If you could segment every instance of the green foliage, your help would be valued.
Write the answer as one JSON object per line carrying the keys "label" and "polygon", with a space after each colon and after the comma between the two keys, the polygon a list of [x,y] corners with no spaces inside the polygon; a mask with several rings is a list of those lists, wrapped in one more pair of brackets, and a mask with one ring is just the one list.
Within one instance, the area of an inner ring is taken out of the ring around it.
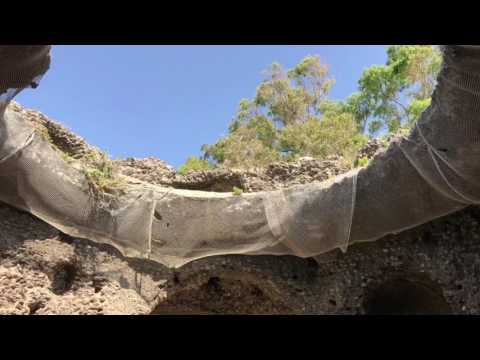
{"label": "green foliage", "polygon": [[310,156],[321,159],[332,154],[340,155],[353,165],[358,151],[367,141],[366,132],[371,136],[388,133],[406,133],[428,106],[441,63],[441,54],[435,46],[404,45],[400,46],[387,46],[387,62],[383,65],[374,65],[364,70],[359,82],[358,91],[341,101],[328,100],[328,94],[334,82],[327,67],[318,56],[307,56],[291,69],[286,70],[278,63],[274,63],[265,71],[265,78],[257,88],[253,99],[241,99],[237,112],[229,127],[229,133],[212,145],[203,145],[204,160],[211,164],[239,168],[263,167],[277,160],[293,160],[301,156]]}
{"label": "green foliage", "polygon": [[407,118],[407,122],[410,127],[414,123],[416,119],[418,119],[423,111],[429,106],[431,102],[431,98],[429,96],[428,98],[422,99],[416,99],[412,100],[406,109]]}
{"label": "green foliage", "polygon": [[269,147],[260,138],[258,129],[254,126],[242,125],[232,133],[222,139],[214,145],[210,147],[206,146],[203,147],[206,157],[213,157],[219,163],[225,167],[232,168],[249,168],[262,167],[280,159],[280,153],[273,147]]}
{"label": "green foliage", "polygon": [[312,156],[322,158],[333,153],[342,154],[347,152],[345,148],[352,147],[357,140],[358,130],[354,117],[345,110],[343,105],[328,101],[326,97],[334,82],[328,73],[328,67],[322,63],[318,56],[307,56],[294,67],[286,72],[279,63],[273,63],[267,70],[265,80],[258,86],[253,100],[244,99],[240,101],[236,115],[229,127],[229,133],[215,144],[203,146],[204,158],[223,166],[240,168],[263,167],[274,161],[295,159],[300,156]]}
{"label": "green foliage", "polygon": [[75,162],[75,159],[73,158],[69,155],[63,152],[60,152],[60,155],[65,162],[69,164],[71,164]]}
{"label": "green foliage", "polygon": [[367,157],[363,157],[359,159],[356,162],[355,166],[358,167],[365,167],[369,165],[370,159]]}
{"label": "green foliage", "polygon": [[405,85],[412,87],[408,95],[415,99],[425,99],[431,96],[435,85],[436,77],[440,69],[442,60],[440,52],[436,47],[432,46],[406,45],[397,46],[389,46],[387,50],[388,58],[387,65],[393,68],[398,77],[401,78]]}
{"label": "green foliage", "polygon": [[267,70],[265,80],[258,86],[253,103],[258,107],[256,109],[257,113],[263,113],[271,120],[275,123],[284,126],[306,122],[311,116],[318,115],[318,106],[323,99],[327,96],[330,89],[334,83],[334,79],[328,76],[328,67],[322,63],[320,57],[316,56],[306,56],[300,63],[286,72],[279,63],[272,64]]}
{"label": "green foliage", "polygon": [[108,193],[112,194],[114,193],[119,194],[123,193],[125,184],[118,174],[116,166],[109,158],[108,154],[102,151],[93,148],[86,152],[80,159],[76,159],[59,148],[53,140],[46,126],[40,125],[36,125],[36,131],[44,140],[48,141],[53,148],[58,152],[61,157],[67,164],[71,165],[78,161],[87,180],[91,194],[97,197]]}
{"label": "green foliage", "polygon": [[358,133],[354,118],[346,113],[338,115],[327,114],[320,122],[318,119],[312,118],[304,124],[297,124],[288,126],[282,129],[279,138],[279,143],[281,151],[291,157],[296,158],[300,156],[310,156],[316,158],[324,158],[331,154],[345,155],[346,150],[354,146],[354,139]]}
{"label": "green foliage", "polygon": [[407,45],[396,46],[387,47],[388,58],[385,65],[375,65],[368,68],[364,71],[359,81],[359,93],[354,95],[351,103],[353,112],[357,118],[358,123],[363,126],[364,131],[368,122],[368,131],[372,136],[384,129],[393,134],[406,124],[410,126],[418,119],[422,111],[427,107],[435,85],[436,77],[441,65],[441,55],[438,49],[433,46]]}
{"label": "green foliage", "polygon": [[181,165],[178,170],[178,173],[182,175],[186,174],[193,171],[200,171],[209,170],[213,169],[213,166],[207,161],[194,156],[190,156],[186,161],[185,164]]}
{"label": "green foliage", "polygon": [[232,191],[234,195],[239,196],[243,194],[243,189],[239,188],[235,186],[233,186]]}
{"label": "green foliage", "polygon": [[95,150],[91,150],[85,154],[81,160],[84,165],[84,173],[89,183],[91,193],[95,196],[98,196],[107,193],[114,194],[123,193],[125,184],[123,180],[119,176],[117,168],[105,152]]}

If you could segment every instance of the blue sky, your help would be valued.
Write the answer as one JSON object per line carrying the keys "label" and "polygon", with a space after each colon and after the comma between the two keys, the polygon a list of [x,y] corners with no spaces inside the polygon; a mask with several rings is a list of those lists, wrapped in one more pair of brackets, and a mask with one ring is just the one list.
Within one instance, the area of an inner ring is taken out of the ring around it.
{"label": "blue sky", "polygon": [[177,167],[191,155],[200,155],[200,145],[213,143],[225,133],[241,98],[252,98],[258,85],[262,79],[262,71],[275,60],[289,69],[307,55],[320,55],[324,62],[330,65],[331,73],[337,80],[329,96],[334,99],[342,99],[356,90],[358,80],[364,68],[374,64],[384,64],[386,60],[385,46],[378,45],[272,46],[263,45],[241,46],[236,45],[196,46],[118,46],[96,45],[92,46],[54,46],[52,51],[53,59],[51,68],[36,90],[25,90],[15,99],[26,107],[37,109],[51,118],[60,122],[92,144],[108,152],[112,158],[136,157],[141,158],[155,156]]}

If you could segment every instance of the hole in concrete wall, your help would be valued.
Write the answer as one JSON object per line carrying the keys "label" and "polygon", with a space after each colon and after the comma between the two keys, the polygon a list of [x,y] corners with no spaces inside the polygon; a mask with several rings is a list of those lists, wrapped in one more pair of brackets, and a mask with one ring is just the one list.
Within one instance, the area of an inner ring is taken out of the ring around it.
{"label": "hole in concrete wall", "polygon": [[95,276],[92,280],[92,287],[94,288],[94,292],[97,293],[99,293],[107,283],[108,281],[107,279],[99,276]]}
{"label": "hole in concrete wall", "polygon": [[40,309],[46,305],[42,302],[40,301],[36,301],[30,304],[29,305],[29,315],[34,315]]}
{"label": "hole in concrete wall", "polygon": [[214,293],[221,294],[223,289],[222,290],[221,282],[219,277],[210,277],[206,285],[206,290],[212,293]]}
{"label": "hole in concrete wall", "polygon": [[77,268],[74,264],[67,262],[59,264],[55,267],[51,286],[52,292],[58,295],[64,294],[66,292],[72,287],[74,281],[77,274]]}
{"label": "hole in concrete wall", "polygon": [[442,314],[450,314],[452,310],[444,298],[441,287],[429,279],[421,278],[398,278],[386,281],[371,292],[364,303],[364,307],[366,314],[379,315],[399,315]]}
{"label": "hole in concrete wall", "polygon": [[175,284],[179,284],[180,282],[179,276],[178,273],[174,272],[173,276],[172,280],[173,278],[173,283]]}
{"label": "hole in concrete wall", "polygon": [[159,221],[163,220],[163,219],[160,213],[156,210],[155,209],[154,214],[155,219],[159,220]]}

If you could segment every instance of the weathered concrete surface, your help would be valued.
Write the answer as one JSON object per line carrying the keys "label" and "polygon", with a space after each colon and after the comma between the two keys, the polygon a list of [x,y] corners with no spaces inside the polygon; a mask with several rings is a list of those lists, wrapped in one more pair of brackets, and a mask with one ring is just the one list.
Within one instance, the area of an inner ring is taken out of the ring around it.
{"label": "weathered concrete surface", "polygon": [[[26,213],[21,212],[5,205],[0,205],[0,314],[140,314],[148,312],[150,308],[148,304],[152,297],[161,295],[156,286],[161,282],[152,279],[158,271],[148,276],[141,276],[135,270],[133,260],[130,265],[122,258],[116,255],[113,248],[103,252],[97,247],[91,247],[88,241],[80,241],[63,236],[55,229]],[[155,285],[155,291],[150,290]]]}
{"label": "weathered concrete surface", "polygon": [[[325,262],[318,265],[313,261],[284,257],[233,257],[201,260],[185,266],[178,275],[178,282],[171,285],[167,292],[173,299],[199,303],[201,308],[217,311],[210,303],[201,301],[207,292],[212,297],[224,298],[223,308],[235,312],[235,295],[228,296],[230,284],[226,283],[222,289],[223,279],[234,279],[252,283],[266,292],[273,291],[278,303],[286,306],[289,311],[281,310],[277,312],[320,314],[362,314],[371,312],[442,313],[446,312],[461,313],[479,313],[479,290],[480,262],[478,258],[480,247],[480,208],[470,208],[459,213],[430,223],[413,230],[375,242],[352,246],[346,254],[336,253],[336,257],[325,258]],[[196,284],[196,291],[184,292],[188,284]],[[392,290],[387,289],[391,281],[397,281]],[[410,282],[402,285],[401,280]],[[225,301],[234,305],[229,307]],[[251,275],[255,280],[248,280]]]}
{"label": "weathered concrete surface", "polygon": [[4,314],[140,314],[183,314],[188,313],[211,314],[360,314],[380,312],[397,313],[439,313],[480,314],[480,261],[478,255],[480,248],[480,209],[473,207],[410,231],[375,242],[352,246],[346,254],[339,253],[325,257],[323,263],[317,264],[314,260],[289,257],[261,256],[225,256],[208,258],[193,262],[176,271],[170,271],[156,263],[125,258],[107,244],[102,246],[86,240],[68,238],[30,215],[2,205],[0,211],[0,312]]}

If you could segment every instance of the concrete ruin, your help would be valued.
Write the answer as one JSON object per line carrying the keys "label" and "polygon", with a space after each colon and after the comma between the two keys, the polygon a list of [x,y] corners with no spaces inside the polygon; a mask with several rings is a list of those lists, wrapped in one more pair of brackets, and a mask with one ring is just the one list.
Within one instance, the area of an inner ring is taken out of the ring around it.
{"label": "concrete ruin", "polygon": [[[476,247],[478,243],[478,207],[472,206],[480,197],[477,187],[478,171],[478,122],[476,118],[479,91],[477,50],[461,48],[447,49],[447,57],[431,107],[410,135],[392,142],[388,148],[378,152],[369,166],[343,175],[343,170],[335,170],[326,176],[336,175],[334,182],[314,182],[314,189],[329,209],[339,208],[339,212],[328,213],[326,236],[296,228],[288,214],[276,221],[286,234],[287,247],[278,248],[283,242],[267,246],[266,256],[253,247],[229,252],[240,254],[258,253],[256,256],[226,255],[229,251],[209,252],[208,256],[190,257],[177,269],[166,268],[150,257],[127,252],[118,244],[73,231],[61,221],[45,218],[54,228],[31,215],[42,216],[23,195],[26,206],[18,206],[19,193],[3,191],[2,199],[26,213],[2,204],[0,226],[0,285],[3,291],[0,297],[0,313],[141,313],[164,314],[184,313],[221,314],[229,313],[294,314],[457,313],[476,313],[478,306]],[[263,177],[245,173],[205,173],[197,178],[182,178],[168,172],[157,181],[164,187],[218,191],[225,182],[237,181],[246,192],[245,198],[253,200],[260,190],[262,202],[270,194],[283,194],[271,215],[279,213],[309,189],[309,183],[329,166],[319,166],[313,176],[297,175],[292,178],[302,178],[301,192],[292,192],[289,181],[280,181],[282,190],[273,181],[262,186]],[[27,111],[13,103],[8,110],[20,121],[44,135],[41,144],[48,142],[70,156],[81,156],[89,147],[75,136],[37,113]],[[308,197],[298,207],[307,218],[315,208]],[[119,165],[126,177],[135,177],[135,160],[132,165],[124,162]],[[168,190],[166,194],[193,194],[182,190]],[[274,179],[283,165],[270,169]],[[238,199],[225,193],[218,198]],[[244,226],[240,217],[240,223],[230,222],[232,226]],[[4,172],[4,184],[12,184]],[[292,166],[304,167],[308,160]],[[441,136],[448,129],[449,137]],[[324,191],[334,193],[324,197]]]}
{"label": "concrete ruin", "polygon": [[[471,206],[461,211],[396,235],[390,235],[378,241],[354,245],[345,254],[338,250],[315,259],[303,259],[292,256],[247,256],[237,255],[210,257],[193,262],[175,271],[151,261],[125,257],[112,246],[98,244],[92,241],[68,236],[31,215],[4,204],[0,206],[0,312],[4,314],[287,314],[449,313],[462,314],[478,314],[480,263],[477,256],[480,244],[480,208]],[[179,176],[163,162],[153,159],[118,160],[121,171],[129,175],[167,186],[212,191],[229,191],[234,185],[248,191],[271,190],[295,184],[319,181],[345,170],[336,158],[322,162],[305,159],[297,163],[272,164],[264,173],[227,171],[205,172]],[[10,108],[33,122],[44,124],[55,141],[69,151],[81,153],[88,147],[81,139],[40,113],[24,109],[13,102]],[[370,156],[384,151],[379,144],[374,144]]]}

